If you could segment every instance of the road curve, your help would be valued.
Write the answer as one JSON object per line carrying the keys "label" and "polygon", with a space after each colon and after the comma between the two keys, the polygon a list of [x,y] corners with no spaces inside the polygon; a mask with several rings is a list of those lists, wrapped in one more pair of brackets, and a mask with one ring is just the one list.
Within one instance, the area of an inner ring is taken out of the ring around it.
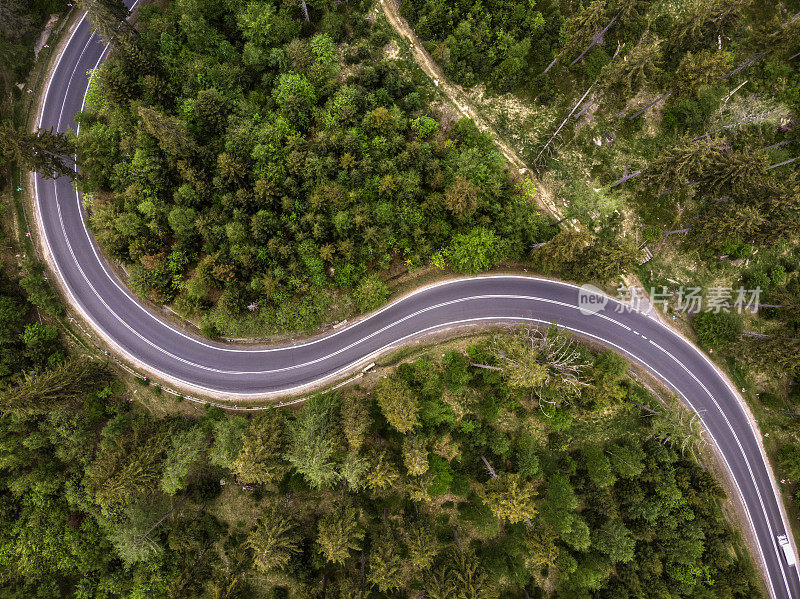
{"label": "road curve", "polygon": [[[775,537],[789,533],[766,457],[738,393],[705,355],[666,325],[635,311],[625,310],[613,299],[605,298],[606,305],[595,314],[584,314],[577,308],[579,289],[572,285],[533,277],[497,276],[458,279],[426,287],[334,333],[294,345],[267,347],[235,347],[206,341],[177,330],[140,304],[110,270],[85,226],[80,199],[68,179],[46,180],[36,177],[37,222],[48,257],[73,305],[120,354],[155,374],[181,382],[184,386],[234,398],[290,392],[340,375],[391,347],[424,333],[448,327],[485,322],[553,323],[618,351],[659,378],[697,412],[732,475],[755,535],[773,597],[800,599],[800,582],[796,568],[787,566]],[[75,129],[74,115],[82,108],[87,84],[87,71],[101,62],[105,51],[84,19],[74,30],[56,64],[44,96],[39,125],[59,131]]]}

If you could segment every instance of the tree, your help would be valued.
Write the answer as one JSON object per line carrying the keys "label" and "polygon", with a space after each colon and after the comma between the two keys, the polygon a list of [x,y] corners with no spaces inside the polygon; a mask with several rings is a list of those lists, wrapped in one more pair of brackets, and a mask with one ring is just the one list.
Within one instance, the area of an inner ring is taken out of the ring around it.
{"label": "tree", "polygon": [[346,456],[340,468],[340,475],[351,491],[358,492],[368,484],[368,478],[370,470],[372,466],[369,459],[355,451],[351,450]]}
{"label": "tree", "polygon": [[36,322],[27,324],[21,336],[21,340],[27,346],[29,350],[41,350],[55,342],[58,337],[58,330],[56,326],[43,324]]}
{"label": "tree", "polygon": [[418,425],[418,419],[419,403],[416,394],[400,379],[393,377],[381,379],[375,388],[375,398],[389,424],[402,433],[407,433]]}
{"label": "tree", "polygon": [[493,348],[499,367],[510,386],[531,389],[536,389],[546,385],[552,385],[570,390],[576,390],[585,384],[582,374],[587,365],[571,339],[553,326],[543,332],[536,329],[521,328],[513,335],[497,336],[493,341]]}
{"label": "tree", "polygon": [[399,589],[403,583],[403,560],[401,556],[401,547],[389,525],[384,527],[372,540],[368,558],[369,567],[367,573],[367,580],[383,593],[393,589]]}
{"label": "tree", "polygon": [[497,264],[502,259],[503,249],[501,239],[492,231],[484,227],[479,226],[472,229],[469,233],[455,235],[443,254],[446,261],[455,271],[468,274],[475,274],[489,269]]}
{"label": "tree", "polygon": [[467,219],[476,211],[478,204],[478,197],[481,191],[479,187],[463,176],[459,175],[445,191],[445,206],[457,219]]}
{"label": "tree", "polygon": [[445,596],[460,599],[496,599],[498,595],[498,590],[490,575],[470,549],[451,548],[444,566],[446,585],[448,592]]}
{"label": "tree", "polygon": [[353,295],[355,301],[358,307],[361,312],[367,312],[381,307],[385,302],[389,295],[389,291],[386,285],[376,273],[370,273],[361,280]]}
{"label": "tree", "polygon": [[188,131],[182,121],[176,117],[171,116],[152,108],[140,106],[137,113],[146,132],[155,137],[161,149],[165,152],[177,158],[191,158],[199,152],[199,148],[195,140]]}
{"label": "tree", "polygon": [[141,419],[135,422],[128,433],[114,437],[109,443],[101,446],[87,470],[85,485],[88,495],[99,507],[104,516],[114,519],[119,518],[128,507],[138,503],[151,494],[161,480],[163,455],[168,443],[169,431],[163,428],[159,429],[151,423]]}
{"label": "tree", "polygon": [[623,445],[611,445],[609,449],[611,464],[616,474],[621,477],[627,479],[632,479],[637,477],[644,471],[644,464],[643,462],[645,455],[641,448],[637,445],[633,446]]}
{"label": "tree", "polygon": [[197,226],[197,212],[194,208],[177,206],[168,213],[168,222],[177,237],[183,239],[188,239],[195,234]]}
{"label": "tree", "polygon": [[556,542],[558,536],[553,528],[549,526],[541,519],[535,519],[530,526],[526,527],[525,534],[525,544],[530,554],[534,564],[538,566],[554,566],[558,555],[558,549]]}
{"label": "tree", "polygon": [[729,68],[733,60],[733,55],[730,51],[712,50],[704,50],[697,53],[688,52],[683,58],[677,68],[674,77],[676,87],[681,94],[686,94],[718,80]]}
{"label": "tree", "polygon": [[175,433],[172,437],[172,442],[166,453],[160,485],[162,490],[167,494],[174,495],[186,486],[186,480],[192,465],[196,463],[208,445],[207,437],[202,428],[196,426],[189,429]]}
{"label": "tree", "polygon": [[290,447],[284,457],[307,481],[313,488],[318,489],[335,483],[339,478],[334,457],[340,445],[337,435],[339,422],[339,408],[337,395],[320,394],[314,396],[305,404],[293,426],[289,429]]}
{"label": "tree", "polygon": [[600,447],[588,446],[581,450],[581,456],[590,478],[598,487],[607,487],[613,485],[616,479],[612,471],[611,462]]}
{"label": "tree", "polygon": [[610,281],[622,275],[632,272],[638,264],[643,254],[633,239],[629,237],[615,237],[610,239],[598,239],[588,248],[583,257],[582,263],[579,267],[579,278],[606,282]]}
{"label": "tree", "polygon": [[684,12],[682,21],[675,26],[673,36],[669,39],[674,50],[692,50],[716,43],[717,36],[729,30],[732,25],[741,17],[742,12],[749,4],[751,0],[711,0],[690,3]]}
{"label": "tree", "polygon": [[434,136],[438,131],[439,125],[436,120],[430,117],[423,115],[411,121],[411,129],[419,140],[423,140]]}
{"label": "tree", "polygon": [[565,533],[570,530],[573,518],[573,513],[577,506],[578,502],[575,492],[568,478],[560,474],[554,474],[548,478],[546,487],[547,491],[546,498],[541,507],[542,515],[545,521],[559,533]]}
{"label": "tree", "polygon": [[242,447],[242,438],[248,426],[248,421],[239,416],[231,418],[224,418],[214,423],[214,441],[210,453],[210,460],[212,464],[225,468],[233,469],[236,460]]}
{"label": "tree", "polygon": [[383,449],[382,450],[373,452],[371,459],[371,465],[366,477],[366,482],[370,489],[374,491],[378,491],[391,488],[395,482],[399,477],[399,472],[391,456],[387,450]]}
{"label": "tree", "polygon": [[138,33],[128,21],[129,11],[121,0],[78,0],[78,4],[81,9],[86,11],[93,28],[104,41],[109,44],[129,60],[138,60],[141,67],[150,63],[144,61],[145,56],[142,49]]}
{"label": "tree", "polygon": [[410,435],[405,437],[404,436],[402,448],[404,464],[409,475],[414,476],[419,476],[427,472],[429,466],[427,457],[428,453],[426,445],[426,439],[420,435]]}
{"label": "tree", "polygon": [[537,494],[532,484],[518,473],[501,472],[496,478],[491,478],[485,485],[483,500],[495,516],[500,519],[506,519],[510,524],[531,520],[537,512],[534,499]]}
{"label": "tree", "polygon": [[317,545],[322,556],[329,562],[336,565],[344,565],[349,558],[351,551],[361,551],[364,532],[358,522],[359,516],[353,507],[342,505],[336,507],[329,513],[322,516],[318,522],[317,533]]}
{"label": "tree", "polygon": [[710,138],[694,141],[685,137],[679,144],[666,150],[650,163],[637,180],[644,186],[660,192],[666,189],[670,189],[674,192],[682,190],[689,183],[697,180],[709,165],[717,161],[720,153],[728,149],[726,142],[720,139]]}
{"label": "tree", "polygon": [[693,456],[696,448],[704,444],[704,439],[702,435],[702,427],[700,418],[696,412],[690,410],[682,404],[676,396],[671,396],[667,405],[660,408],[659,415],[652,418],[651,423],[652,430],[651,436],[664,444],[669,444],[684,453],[688,450]]}
{"label": "tree", "polygon": [[575,58],[591,43],[594,36],[601,31],[606,23],[606,0],[594,0],[587,6],[583,8],[572,18],[568,21],[566,29],[566,41],[563,51],[567,58],[571,59]]}
{"label": "tree", "polygon": [[327,65],[333,65],[337,60],[336,52],[337,48],[335,43],[327,33],[316,34],[311,40],[310,46],[318,62]]}
{"label": "tree", "polygon": [[692,325],[701,343],[707,347],[717,348],[725,344],[733,342],[740,338],[742,331],[742,323],[740,318],[736,314],[729,312],[721,311],[717,313],[713,312],[701,312],[695,315],[692,321]]}
{"label": "tree", "polygon": [[241,448],[233,465],[233,469],[238,481],[247,484],[257,483],[262,484],[276,484],[280,482],[289,469],[282,456],[285,449],[286,440],[284,430],[284,412],[274,409],[262,413],[251,420],[249,427],[243,434]]}
{"label": "tree", "polygon": [[404,539],[410,565],[415,570],[419,572],[429,570],[442,546],[433,531],[425,522],[420,521],[413,525],[403,528]]}
{"label": "tree", "polygon": [[35,133],[28,132],[23,128],[14,128],[9,122],[4,122],[0,131],[0,152],[6,159],[15,161],[23,168],[37,172],[45,178],[54,179],[63,176],[75,179],[77,175],[72,158],[75,152],[74,143],[63,133],[53,133],[52,127],[48,130],[39,130]]}
{"label": "tree", "polygon": [[342,427],[350,449],[354,451],[359,451],[363,445],[365,436],[367,432],[372,426],[372,420],[369,410],[367,399],[359,396],[347,396],[342,399],[341,405]]}
{"label": "tree", "polygon": [[103,387],[109,380],[109,374],[104,365],[98,362],[87,359],[73,359],[53,368],[49,368],[41,372],[27,373],[20,379],[0,392],[0,410],[22,416],[26,415],[48,413],[56,405],[81,401],[89,394]]}
{"label": "tree", "polygon": [[272,506],[267,509],[247,538],[247,545],[253,550],[255,567],[260,571],[265,573],[286,570],[294,556],[301,554],[301,537],[292,514],[285,508],[278,506]]}
{"label": "tree", "polygon": [[660,64],[663,52],[662,41],[656,37],[645,35],[627,54],[606,64],[601,71],[599,78],[599,91],[607,93],[612,92],[618,95],[620,99],[624,100],[633,95],[650,81],[657,79],[662,71]]}
{"label": "tree", "polygon": [[603,525],[592,533],[592,546],[604,553],[610,558],[613,563],[623,562],[624,563],[631,561],[634,555],[635,541],[631,536],[631,532],[626,528],[622,522],[610,519],[605,521]]}

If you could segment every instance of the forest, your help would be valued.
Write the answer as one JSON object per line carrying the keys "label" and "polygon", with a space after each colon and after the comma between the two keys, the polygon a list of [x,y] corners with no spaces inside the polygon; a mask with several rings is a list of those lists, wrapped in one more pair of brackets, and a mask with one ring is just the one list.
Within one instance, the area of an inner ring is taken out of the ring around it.
{"label": "forest", "polygon": [[[421,590],[430,599],[548,597],[758,597],[758,578],[738,534],[726,522],[720,507],[726,493],[697,459],[702,447],[698,423],[674,401],[665,408],[626,375],[627,363],[610,351],[593,353],[556,330],[522,330],[485,336],[441,353],[430,352],[402,361],[366,386],[312,396],[297,411],[269,409],[244,417],[208,407],[193,418],[184,413],[153,419],[98,362],[48,358],[54,364],[4,388],[0,396],[0,469],[2,473],[0,535],[0,583],[10,597],[342,597],[418,597]],[[4,347],[30,345],[30,325],[4,334]],[[24,314],[24,301],[2,296]]]}
{"label": "forest", "polygon": [[[800,250],[797,246],[800,199],[794,139],[800,86],[797,69],[800,5],[724,0],[495,1],[405,0],[399,8],[448,77],[467,90],[486,89],[489,104],[513,93],[527,110],[490,121],[503,137],[519,142],[537,181],[510,169],[490,134],[446,107],[425,75],[394,54],[397,38],[369,1],[179,0],[144,3],[128,25],[125,10],[112,0],[78,0],[112,54],[92,75],[79,135],[34,134],[19,125],[26,92],[16,85],[33,65],[32,44],[50,13],[64,10],[67,2],[6,0],[0,5],[3,183],[9,189],[17,165],[49,174],[76,175],[67,156],[77,151],[81,189],[91,228],[107,254],[124,267],[135,293],[197,322],[208,337],[314,330],[336,313],[344,317],[381,306],[395,277],[430,267],[471,275],[500,265],[611,286],[627,271],[649,285],[730,283],[764,290],[759,315],[705,312],[688,319],[689,331],[746,391],[783,477],[800,482],[800,385]],[[726,518],[725,492],[709,468],[698,420],[673,398],[655,398],[629,375],[627,363],[611,351],[592,350],[556,330],[518,330],[482,335],[391,360],[361,384],[309,397],[300,407],[236,413],[174,397],[142,378],[133,379],[73,340],[41,264],[5,252],[0,294],[0,595],[12,597],[418,598],[758,598],[764,591],[745,544]],[[533,200],[547,187],[579,227],[556,227]],[[145,393],[157,398],[158,411],[140,399]],[[645,244],[655,257],[640,265]]]}
{"label": "forest", "polygon": [[[157,303],[170,303],[184,317],[202,316],[205,335],[233,334],[245,319],[271,331],[315,329],[331,302],[346,303],[358,311],[371,310],[386,301],[388,290],[381,274],[391,268],[411,271],[434,261],[466,274],[488,269],[504,259],[524,258],[531,244],[544,241],[556,232],[507,172],[504,159],[470,120],[453,118],[430,108],[430,83],[420,74],[383,55],[388,34],[365,18],[367,2],[351,2],[321,11],[310,9],[311,23],[297,18],[297,3],[189,1],[144,6],[137,12],[136,27],[121,40],[118,32],[106,33],[116,51],[93,73],[77,144],[81,176],[79,180],[92,229],[107,252],[126,266],[133,290]],[[89,11],[101,34],[119,20]]]}
{"label": "forest", "polygon": [[[585,280],[585,257],[576,258],[573,247],[585,245],[591,234],[618,236],[621,230],[636,241],[634,248],[647,247],[654,258],[634,268],[641,285],[654,297],[666,298],[665,313],[682,324],[723,365],[746,394],[763,427],[771,436],[769,446],[791,484],[800,482],[798,422],[800,399],[800,314],[797,303],[800,281],[800,180],[798,176],[797,122],[800,98],[800,2],[764,3],[745,0],[683,0],[669,3],[628,0],[450,3],[433,0],[406,0],[399,7],[431,55],[455,82],[467,87],[505,141],[519,145],[524,160],[534,168],[541,184],[563,203],[565,216],[580,220],[583,231],[565,230],[530,255],[539,271]],[[728,308],[689,316],[676,310],[679,290],[691,287],[722,288],[759,290],[761,307],[757,315]]]}

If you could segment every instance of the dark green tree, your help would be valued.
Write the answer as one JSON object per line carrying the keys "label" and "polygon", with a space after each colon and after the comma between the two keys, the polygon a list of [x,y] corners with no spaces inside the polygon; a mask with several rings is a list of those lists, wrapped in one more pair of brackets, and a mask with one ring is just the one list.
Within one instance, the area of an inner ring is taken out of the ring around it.
{"label": "dark green tree", "polygon": [[28,132],[23,128],[16,128],[5,121],[0,129],[0,150],[6,159],[16,161],[22,168],[38,172],[42,177],[54,179],[64,175],[73,179],[77,177],[72,156],[75,151],[73,142],[63,133],[53,133],[52,128],[48,130],[40,130],[35,133]]}

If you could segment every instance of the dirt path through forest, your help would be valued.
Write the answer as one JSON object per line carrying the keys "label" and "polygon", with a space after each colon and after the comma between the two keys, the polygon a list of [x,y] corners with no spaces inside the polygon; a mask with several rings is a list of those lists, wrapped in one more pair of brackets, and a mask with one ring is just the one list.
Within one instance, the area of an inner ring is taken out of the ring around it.
{"label": "dirt path through forest", "polygon": [[400,14],[397,0],[379,0],[383,11],[393,28],[402,36],[411,41],[411,50],[416,62],[426,74],[433,80],[435,85],[448,97],[461,114],[472,119],[481,131],[491,136],[499,150],[512,166],[531,177],[536,187],[536,201],[541,210],[556,220],[560,220],[562,216],[552,197],[536,178],[526,164],[482,117],[463,92],[446,77],[439,66],[426,51],[422,42]]}

